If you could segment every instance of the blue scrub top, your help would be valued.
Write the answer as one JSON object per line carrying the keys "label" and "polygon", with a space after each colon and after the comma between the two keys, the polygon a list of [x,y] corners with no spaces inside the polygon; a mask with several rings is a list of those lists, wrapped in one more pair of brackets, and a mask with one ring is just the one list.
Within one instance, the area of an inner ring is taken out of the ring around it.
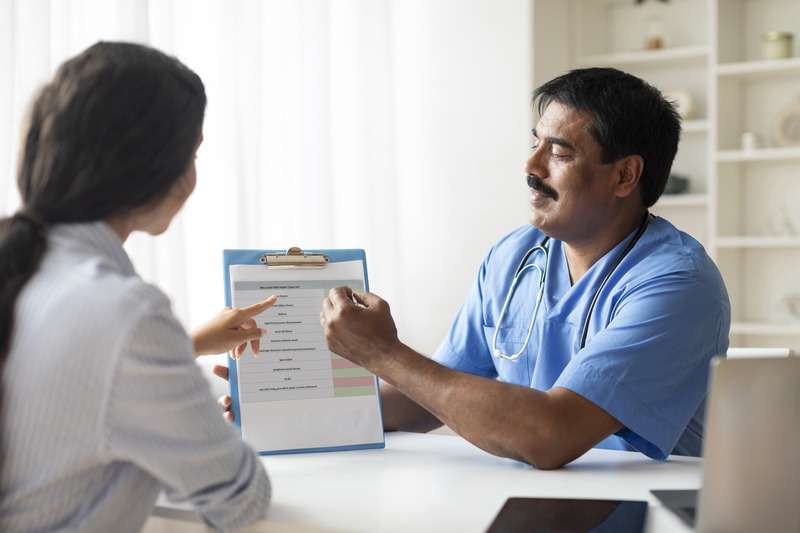
{"label": "blue scrub top", "polygon": [[[541,390],[562,387],[584,396],[620,421],[626,428],[599,443],[598,448],[637,450],[656,460],[665,460],[670,453],[699,456],[702,451],[704,404],[711,357],[728,352],[731,307],[722,277],[700,243],[658,216],[651,221],[641,238],[614,271],[599,296],[592,314],[585,347],[579,351],[581,333],[594,294],[635,233],[630,235],[594,265],[573,287],[570,282],[563,242],[551,238],[548,243],[549,257],[537,250],[527,261],[547,268],[544,293],[528,346],[516,362],[492,356],[492,342],[497,322],[515,272],[526,252],[543,240],[542,232],[529,225],[515,230],[496,244],[485,258],[476,279],[447,336],[432,358],[450,368]],[[534,309],[539,282],[537,269],[528,269],[520,278],[498,334],[498,347],[504,354],[515,354],[522,348]]]}

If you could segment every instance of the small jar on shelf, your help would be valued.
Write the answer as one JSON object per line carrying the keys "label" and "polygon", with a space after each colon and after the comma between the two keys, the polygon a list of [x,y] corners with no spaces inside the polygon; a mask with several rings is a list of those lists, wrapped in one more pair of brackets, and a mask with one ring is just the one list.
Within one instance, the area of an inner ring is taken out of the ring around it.
{"label": "small jar on shelf", "polygon": [[770,31],[763,34],[762,54],[762,58],[766,60],[783,59],[793,57],[793,33],[782,31]]}

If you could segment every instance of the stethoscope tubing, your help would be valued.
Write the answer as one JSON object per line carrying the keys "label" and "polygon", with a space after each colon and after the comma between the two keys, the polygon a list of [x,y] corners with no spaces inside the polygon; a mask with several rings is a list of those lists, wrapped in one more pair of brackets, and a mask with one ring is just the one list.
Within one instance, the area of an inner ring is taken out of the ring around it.
{"label": "stethoscope tubing", "polygon": [[[543,295],[544,284],[549,256],[548,249],[544,246],[549,238],[545,237],[538,245],[532,248],[526,253],[516,271],[499,316],[498,323],[493,336],[492,346],[495,357],[502,358],[516,362],[524,351],[527,346],[531,336],[533,327]],[[533,314],[530,322],[525,341],[521,350],[517,353],[513,355],[507,355],[497,348],[497,339],[501,324],[517,283],[522,273],[529,268],[534,268],[539,271],[540,277],[536,302]],[[538,265],[532,264],[526,265],[528,258],[536,251],[541,251],[545,257],[544,268],[540,268]]]}
{"label": "stethoscope tubing", "polygon": [[[549,260],[549,246],[544,246],[549,242],[549,237],[545,236],[540,243],[528,250],[524,255],[514,275],[496,325],[492,343],[492,352],[495,357],[507,359],[513,362],[517,362],[527,347],[531,336],[533,327],[543,295],[544,286]],[[534,268],[539,271],[540,276],[537,299],[525,341],[520,351],[512,355],[507,355],[497,348],[497,338],[509,304],[517,283],[522,273],[529,268]],[[618,266],[633,248],[639,240],[648,226],[650,214],[646,211],[642,222],[633,238],[608,272],[594,294],[585,318],[580,340],[579,350],[583,349],[585,346],[592,314],[600,293],[607,283]],[[531,255],[536,251],[540,251],[544,254],[545,260],[543,269],[536,265],[527,263]]]}

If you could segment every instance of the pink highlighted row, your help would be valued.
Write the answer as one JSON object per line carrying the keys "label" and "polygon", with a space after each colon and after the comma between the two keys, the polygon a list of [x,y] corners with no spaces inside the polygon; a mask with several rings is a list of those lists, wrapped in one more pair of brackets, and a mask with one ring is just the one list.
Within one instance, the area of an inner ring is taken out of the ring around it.
{"label": "pink highlighted row", "polygon": [[331,359],[332,369],[351,368],[359,368],[357,365],[345,359]]}

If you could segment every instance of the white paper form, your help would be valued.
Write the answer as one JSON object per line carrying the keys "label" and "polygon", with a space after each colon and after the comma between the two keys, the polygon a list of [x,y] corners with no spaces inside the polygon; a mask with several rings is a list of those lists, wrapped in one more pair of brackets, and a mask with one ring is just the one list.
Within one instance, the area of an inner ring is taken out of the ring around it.
{"label": "white paper form", "polygon": [[255,318],[259,327],[266,328],[269,332],[261,339],[258,357],[254,357],[249,348],[236,362],[238,396],[242,437],[259,452],[268,452],[356,446],[383,441],[383,435],[377,381],[374,375],[329,351],[319,320],[323,301],[334,286],[346,285],[361,293],[365,285],[362,261],[345,261],[327,264],[324,268],[269,269],[255,265],[230,265],[231,294],[233,307],[246,307],[276,294],[278,298],[274,306]]}

